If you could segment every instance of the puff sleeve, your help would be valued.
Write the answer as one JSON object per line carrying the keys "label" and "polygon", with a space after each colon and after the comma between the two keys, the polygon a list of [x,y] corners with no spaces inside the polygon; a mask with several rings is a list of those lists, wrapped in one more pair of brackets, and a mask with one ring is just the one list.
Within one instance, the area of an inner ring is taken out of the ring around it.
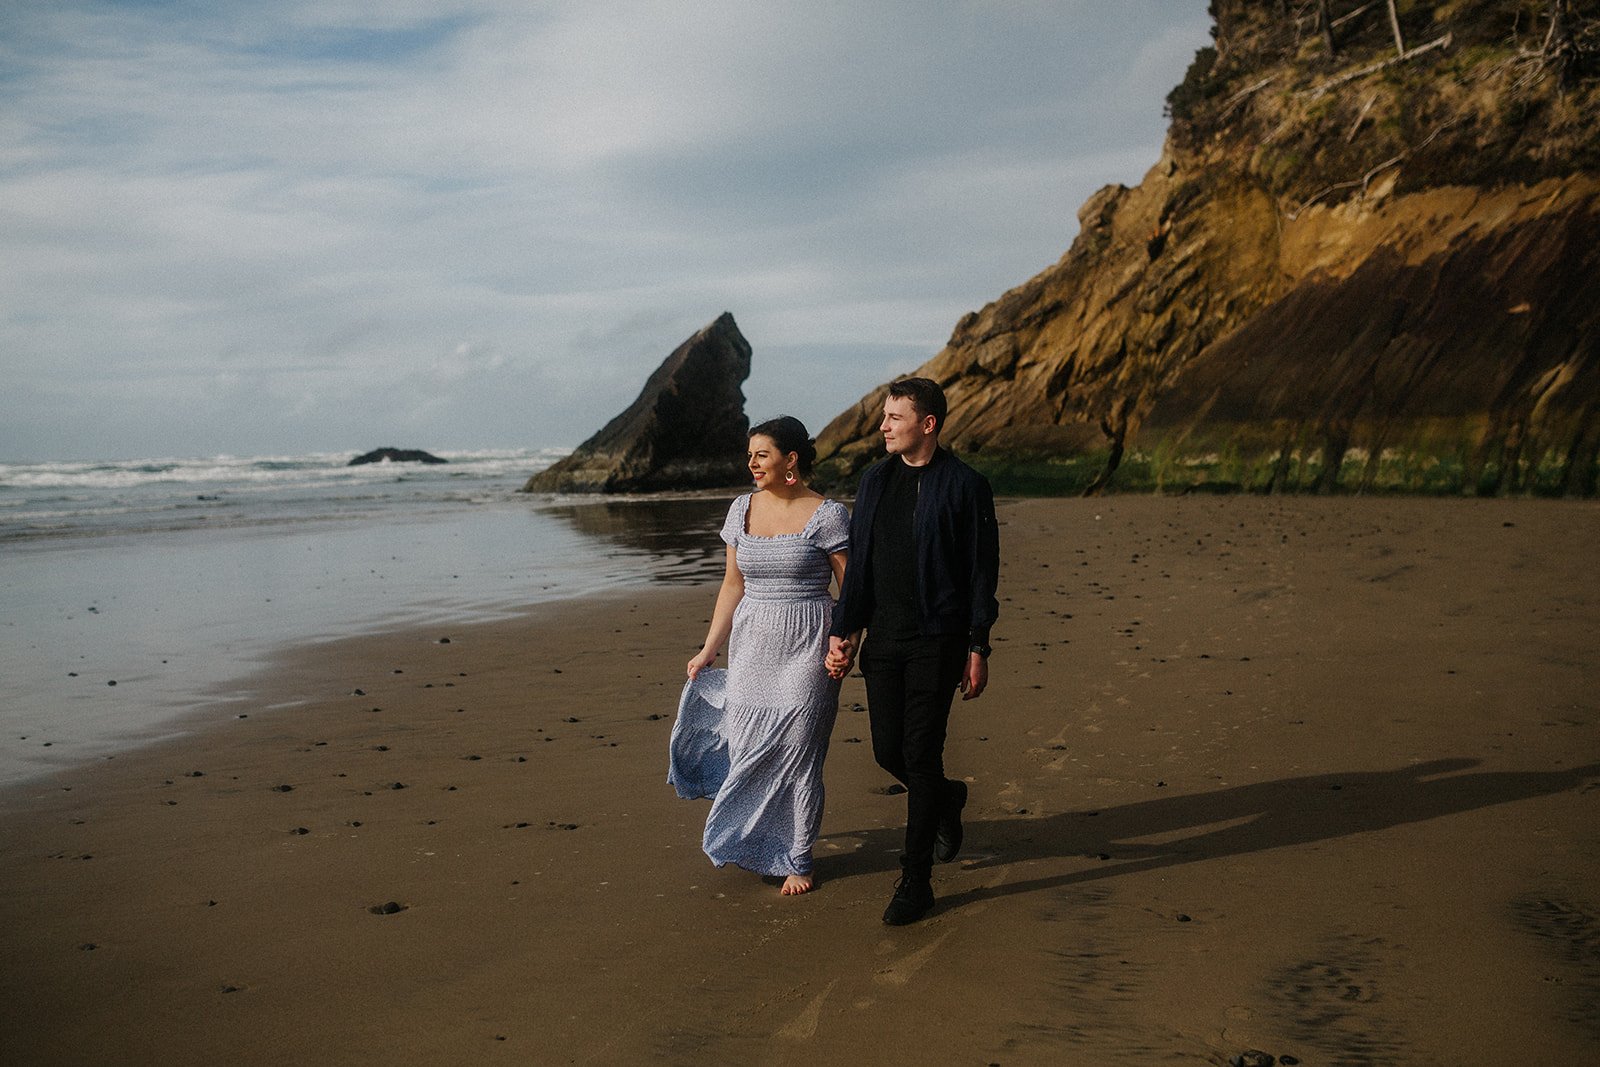
{"label": "puff sleeve", "polygon": [[743,494],[735,499],[730,506],[720,533],[721,538],[728,546],[735,546],[740,536],[744,532],[750,499],[750,494]]}
{"label": "puff sleeve", "polygon": [[816,544],[826,553],[831,554],[847,550],[850,543],[850,516],[846,508],[838,501],[826,500],[819,507],[813,537]]}

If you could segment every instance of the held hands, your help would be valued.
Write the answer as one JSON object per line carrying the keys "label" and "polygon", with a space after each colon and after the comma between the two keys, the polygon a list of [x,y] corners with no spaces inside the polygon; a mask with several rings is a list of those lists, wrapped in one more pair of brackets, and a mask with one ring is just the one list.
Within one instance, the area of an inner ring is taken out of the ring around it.
{"label": "held hands", "polygon": [[855,649],[851,639],[829,636],[829,649],[825,658],[825,668],[830,678],[841,679],[847,675],[854,661]]}
{"label": "held hands", "polygon": [[691,680],[696,679],[701,671],[709,667],[716,661],[717,651],[703,648],[700,652],[687,662],[687,677]]}

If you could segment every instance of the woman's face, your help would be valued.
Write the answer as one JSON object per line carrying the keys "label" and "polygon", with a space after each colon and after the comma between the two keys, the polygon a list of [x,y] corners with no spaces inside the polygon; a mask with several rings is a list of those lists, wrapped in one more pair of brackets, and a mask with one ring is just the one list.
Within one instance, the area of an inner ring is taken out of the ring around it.
{"label": "woman's face", "polygon": [[785,484],[785,475],[795,467],[796,457],[792,454],[783,454],[773,439],[763,434],[750,436],[747,460],[754,484],[759,489]]}

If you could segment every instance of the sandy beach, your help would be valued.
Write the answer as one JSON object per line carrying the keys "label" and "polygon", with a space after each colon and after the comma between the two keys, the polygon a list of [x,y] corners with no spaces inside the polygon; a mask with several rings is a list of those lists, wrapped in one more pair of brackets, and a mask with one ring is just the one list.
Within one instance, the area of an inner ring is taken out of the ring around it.
{"label": "sandy beach", "polygon": [[665,783],[666,747],[686,660],[702,638],[715,586],[652,589],[541,607],[517,619],[392,632],[286,651],[231,704],[189,734],[0,792],[0,1061],[9,1064],[1218,1063],[1254,1049],[1302,1065],[1582,1063],[1600,1046],[1600,814],[1598,507],[1555,501],[1197,497],[1003,502],[1001,607],[989,693],[952,714],[947,771],[971,783],[965,854],[935,871],[936,912],[912,928],[879,923],[894,880],[904,802],[872,763],[861,679],[848,679],[826,771],[828,800],[814,893],[794,899],[745,871],[712,868],[698,848],[707,803],[678,801]]}

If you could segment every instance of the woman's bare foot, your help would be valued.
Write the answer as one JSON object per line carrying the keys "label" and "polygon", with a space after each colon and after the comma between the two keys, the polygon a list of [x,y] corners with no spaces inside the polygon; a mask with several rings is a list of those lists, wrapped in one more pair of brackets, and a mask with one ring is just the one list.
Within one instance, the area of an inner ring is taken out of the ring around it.
{"label": "woman's bare foot", "polygon": [[800,895],[808,892],[813,888],[814,882],[812,876],[808,874],[803,875],[793,874],[787,876],[780,891],[782,895]]}

